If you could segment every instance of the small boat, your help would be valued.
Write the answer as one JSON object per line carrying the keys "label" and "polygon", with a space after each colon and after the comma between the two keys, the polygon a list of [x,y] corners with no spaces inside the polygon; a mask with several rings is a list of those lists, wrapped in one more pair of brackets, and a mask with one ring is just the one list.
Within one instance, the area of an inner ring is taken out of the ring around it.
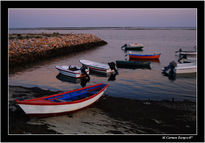
{"label": "small boat", "polygon": [[129,54],[129,59],[159,59],[161,54],[160,53],[158,54],[152,54],[148,55],[142,54]]}
{"label": "small boat", "polygon": [[166,67],[162,68],[162,72],[172,71],[171,73],[181,74],[192,73],[196,73],[197,71],[197,67],[196,63],[179,63],[171,64],[171,63]]}
{"label": "small boat", "polygon": [[105,84],[102,83],[98,84],[74,90],[61,93],[43,97],[32,99],[23,100],[21,101],[17,99],[16,101],[18,105],[22,108],[24,112],[30,116],[46,116],[62,114],[69,112],[72,112],[86,107],[92,104],[100,98],[108,87],[108,84]]}
{"label": "small boat", "polygon": [[178,63],[176,67],[175,68],[177,74],[184,73],[196,73],[197,71],[197,67],[196,63]]}
{"label": "small boat", "polygon": [[196,56],[197,55],[197,51],[196,50],[192,51],[183,51],[182,49],[178,49],[180,50],[176,51],[176,53],[179,53],[179,56],[184,56],[182,55],[191,56]]}
{"label": "small boat", "polygon": [[114,72],[114,70],[111,70],[110,66],[107,64],[100,63],[88,60],[80,60],[80,63],[83,65],[87,66],[90,70],[91,71],[103,73],[107,73]]}
{"label": "small boat", "polygon": [[[59,70],[59,74],[60,73],[67,76],[75,78],[81,78],[86,76],[86,74],[83,74],[81,71],[80,67],[73,65],[69,65],[71,66],[56,66],[56,70],[57,68]],[[87,69],[85,70],[88,75],[89,73],[89,69]]]}
{"label": "small boat", "polygon": [[139,61],[129,61],[117,60],[116,63],[117,67],[120,68],[134,68],[132,69],[143,67],[149,67],[150,69],[150,66],[151,62],[149,61],[145,62]]}
{"label": "small boat", "polygon": [[121,47],[122,49],[129,50],[143,50],[141,49],[145,46],[143,44],[137,43],[129,43],[131,44],[126,44]]}
{"label": "small boat", "polygon": [[195,51],[183,51],[178,54],[182,55],[195,56],[197,55],[197,52]]}
{"label": "small boat", "polygon": [[129,61],[134,61],[143,62],[147,62],[148,61],[156,63],[160,63],[160,60],[158,59],[143,59],[131,58],[133,59],[129,59]]}

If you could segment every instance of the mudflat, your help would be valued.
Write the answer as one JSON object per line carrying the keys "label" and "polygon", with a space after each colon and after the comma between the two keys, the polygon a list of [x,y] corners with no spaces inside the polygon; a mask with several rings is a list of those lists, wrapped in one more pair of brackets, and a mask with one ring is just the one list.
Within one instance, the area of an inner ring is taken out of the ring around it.
{"label": "mudflat", "polygon": [[97,102],[90,106],[84,109],[77,112],[69,113],[64,115],[52,117],[42,118],[31,118],[24,114],[21,108],[15,102],[16,98],[28,99],[40,97],[57,93],[62,91],[55,92],[38,88],[38,87],[29,88],[18,86],[9,86],[9,133],[12,134],[106,134],[104,135],[111,134],[160,134],[196,134],[196,103],[188,100],[184,101],[168,101],[134,100],[130,99],[113,97],[106,94],[101,97]]}

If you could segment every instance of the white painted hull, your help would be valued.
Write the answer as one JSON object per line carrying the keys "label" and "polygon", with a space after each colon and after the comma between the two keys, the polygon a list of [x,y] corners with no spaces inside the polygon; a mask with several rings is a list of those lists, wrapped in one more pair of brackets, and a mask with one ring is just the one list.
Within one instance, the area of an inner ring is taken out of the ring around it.
{"label": "white painted hull", "polygon": [[103,69],[94,67],[88,66],[91,71],[97,72],[105,74],[109,73],[114,72],[114,70],[108,69]]}
{"label": "white painted hull", "polygon": [[176,73],[178,74],[183,73],[196,73],[197,72],[197,68],[196,63],[187,63],[183,64],[177,64],[177,67],[174,69],[176,69]]}
{"label": "white painted hull", "polygon": [[111,70],[109,66],[107,64],[103,64],[101,63],[95,62],[88,60],[80,60],[80,63],[83,65],[87,66],[91,72],[92,71],[102,73],[109,73],[114,71],[112,70]]}
{"label": "white painted hull", "polygon": [[[57,68],[59,72],[60,73],[67,76],[75,78],[79,78],[84,77],[86,76],[80,72],[82,71],[80,69],[75,71],[68,70],[68,66],[56,66],[56,70]],[[89,74],[89,70],[86,70],[87,74]]]}
{"label": "white painted hull", "polygon": [[184,73],[196,73],[197,72],[197,68],[195,67],[191,67],[189,68],[183,68],[177,69],[176,67],[176,72],[177,74]]}
{"label": "white painted hull", "polygon": [[130,43],[132,44],[127,44],[127,47],[131,48],[132,46],[133,48],[140,47],[144,47],[144,45],[139,43]]}
{"label": "white painted hull", "polygon": [[195,56],[197,55],[197,52],[180,52],[180,54],[186,55]]}
{"label": "white painted hull", "polygon": [[104,91],[101,92],[96,96],[88,100],[82,102],[70,104],[56,105],[33,105],[23,104],[19,104],[19,106],[23,109],[26,114],[32,114],[32,115],[36,114],[40,115],[47,114],[56,114],[61,113],[70,112],[81,109],[90,105],[96,101],[102,96],[106,89],[105,87]]}

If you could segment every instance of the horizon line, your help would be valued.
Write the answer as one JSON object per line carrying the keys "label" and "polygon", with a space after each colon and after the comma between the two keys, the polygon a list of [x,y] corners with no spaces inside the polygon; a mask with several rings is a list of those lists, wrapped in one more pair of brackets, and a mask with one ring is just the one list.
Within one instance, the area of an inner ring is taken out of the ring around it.
{"label": "horizon line", "polygon": [[9,30],[16,30],[20,29],[18,30],[25,29],[49,29],[47,30],[52,29],[52,30],[59,29],[107,29],[105,28],[110,29],[131,29],[135,30],[134,29],[138,30],[143,29],[157,29],[170,28],[168,29],[174,28],[178,28],[176,29],[180,28],[187,29],[185,28],[192,29],[196,29],[196,27],[192,27],[178,26],[164,26],[164,27],[162,26],[158,27],[146,26],[139,26],[135,27],[131,26],[89,26],[83,27],[77,26],[79,27],[17,27],[9,28]]}

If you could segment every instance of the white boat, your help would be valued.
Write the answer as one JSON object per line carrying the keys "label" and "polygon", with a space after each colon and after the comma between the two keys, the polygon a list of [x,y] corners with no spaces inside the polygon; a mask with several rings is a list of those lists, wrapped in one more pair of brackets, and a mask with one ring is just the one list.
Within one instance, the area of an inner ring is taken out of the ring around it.
{"label": "white boat", "polygon": [[[73,65],[69,65],[71,66],[56,66],[56,70],[57,68],[59,70],[59,74],[60,73],[67,76],[75,78],[81,78],[86,76],[86,75],[82,73],[80,67]],[[88,75],[89,73],[89,69],[87,69],[85,70]]]}
{"label": "white boat", "polygon": [[129,43],[131,44],[126,44],[121,47],[121,48],[125,48],[127,50],[143,50],[141,49],[145,46],[143,44],[137,43]]}
{"label": "white boat", "polygon": [[177,74],[181,74],[192,73],[196,73],[197,71],[197,67],[196,62],[191,62],[193,63],[180,63],[173,65],[172,63],[172,67],[170,63],[169,66],[162,68],[163,73],[164,72],[171,71],[173,68],[173,72]]}
{"label": "white boat", "polygon": [[108,86],[108,84],[104,84],[100,83],[101,84],[98,84],[74,90],[56,94],[38,98],[33,99],[21,100],[16,99],[17,104],[21,107],[26,114],[30,116],[50,116],[64,114],[68,112],[72,112],[86,107],[92,104],[96,101],[103,95],[106,90]]}
{"label": "white boat", "polygon": [[128,44],[128,47],[144,47],[144,45],[140,43],[132,43]]}
{"label": "white boat", "polygon": [[184,56],[182,55],[189,56],[196,56],[197,55],[197,51],[196,50],[192,51],[191,50],[189,51],[184,51],[181,49],[180,49],[177,51],[175,52],[179,54],[179,56]]}
{"label": "white boat", "polygon": [[197,67],[196,63],[178,63],[176,67],[175,68],[177,74],[184,73],[196,73],[197,71]]}
{"label": "white boat", "polygon": [[111,70],[111,69],[108,64],[105,64],[92,61],[88,60],[80,60],[80,63],[83,65],[87,66],[90,70],[91,71],[93,71],[101,73],[107,73],[114,72],[114,70]]}
{"label": "white boat", "polygon": [[183,51],[178,54],[185,55],[187,55],[190,56],[188,55],[192,56],[196,56],[197,54],[197,52],[195,51]]}

